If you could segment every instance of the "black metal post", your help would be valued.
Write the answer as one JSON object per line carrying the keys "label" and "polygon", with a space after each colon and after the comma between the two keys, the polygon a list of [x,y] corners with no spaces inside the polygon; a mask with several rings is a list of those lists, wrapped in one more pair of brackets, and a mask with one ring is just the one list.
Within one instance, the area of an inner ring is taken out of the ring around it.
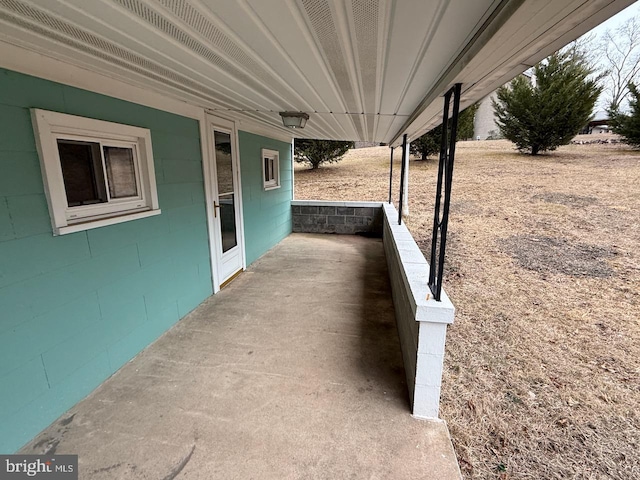
{"label": "black metal post", "polygon": [[399,211],[398,221],[399,226],[402,222],[402,211],[403,199],[405,176],[405,170],[406,168],[405,163],[407,143],[407,134],[404,134],[403,137],[402,150],[401,173],[400,183],[399,204],[398,213]]}
{"label": "black metal post", "polygon": [[389,186],[389,190],[388,203],[390,203],[391,205],[392,199],[392,189],[393,169],[393,160],[394,148],[392,145],[390,155],[390,165]]}
{"label": "black metal post", "polygon": [[[443,124],[437,183],[430,263],[429,286],[432,293],[437,301],[441,300],[442,281],[444,265],[449,213],[456,140],[459,112],[461,84],[456,84],[445,94],[443,116]],[[453,97],[453,104],[451,121],[449,121],[449,112],[452,95]],[[444,182],[444,205],[441,201],[443,184]]]}

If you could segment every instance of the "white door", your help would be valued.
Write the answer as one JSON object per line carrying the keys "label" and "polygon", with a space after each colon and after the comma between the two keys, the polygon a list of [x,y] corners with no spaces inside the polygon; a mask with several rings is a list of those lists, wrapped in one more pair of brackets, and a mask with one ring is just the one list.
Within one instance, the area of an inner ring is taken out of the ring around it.
{"label": "white door", "polygon": [[214,238],[213,244],[216,274],[214,278],[219,286],[243,269],[243,251],[244,245],[243,238],[239,167],[236,149],[235,133],[233,129],[218,127],[214,122],[208,122],[211,157],[212,187],[213,204],[210,210],[213,214]]}

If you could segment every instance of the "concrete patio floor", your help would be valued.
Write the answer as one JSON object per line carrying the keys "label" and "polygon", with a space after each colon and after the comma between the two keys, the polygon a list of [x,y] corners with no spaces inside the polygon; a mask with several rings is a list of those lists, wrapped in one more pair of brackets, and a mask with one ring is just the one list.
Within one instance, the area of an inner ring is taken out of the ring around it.
{"label": "concrete patio floor", "polygon": [[26,446],[21,453],[36,453],[79,454],[80,479],[362,479],[460,479],[459,472],[445,423],[419,420],[411,417],[382,241],[354,236],[292,234],[250,267],[222,291],[205,302]]}

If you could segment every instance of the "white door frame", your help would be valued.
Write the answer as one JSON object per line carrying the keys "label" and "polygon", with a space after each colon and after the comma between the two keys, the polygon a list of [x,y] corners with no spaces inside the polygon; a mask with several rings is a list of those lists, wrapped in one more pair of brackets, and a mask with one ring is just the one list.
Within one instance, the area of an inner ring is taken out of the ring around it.
{"label": "white door frame", "polygon": [[232,144],[232,160],[234,168],[236,187],[235,185],[237,215],[236,228],[238,247],[241,253],[242,270],[246,269],[246,259],[244,231],[240,163],[239,158],[239,143],[235,122],[208,114],[206,114],[204,120],[201,124],[201,140],[206,143],[206,153],[203,158],[203,166],[205,190],[206,208],[213,290],[214,295],[220,290],[221,279],[218,261],[218,252],[222,250],[221,241],[221,234],[214,207],[214,203],[218,196],[218,188],[216,178],[214,135],[214,129],[230,133]]}

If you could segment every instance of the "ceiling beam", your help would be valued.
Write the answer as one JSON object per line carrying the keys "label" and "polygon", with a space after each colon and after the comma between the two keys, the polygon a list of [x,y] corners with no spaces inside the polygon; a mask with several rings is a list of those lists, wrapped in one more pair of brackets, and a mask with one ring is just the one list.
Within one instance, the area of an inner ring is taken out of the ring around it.
{"label": "ceiling beam", "polygon": [[431,88],[401,127],[394,135],[388,144],[398,146],[403,133],[408,130],[414,121],[440,96],[453,84],[456,78],[473,57],[477,55],[480,51],[524,2],[524,0],[502,0],[489,17],[446,70]]}

